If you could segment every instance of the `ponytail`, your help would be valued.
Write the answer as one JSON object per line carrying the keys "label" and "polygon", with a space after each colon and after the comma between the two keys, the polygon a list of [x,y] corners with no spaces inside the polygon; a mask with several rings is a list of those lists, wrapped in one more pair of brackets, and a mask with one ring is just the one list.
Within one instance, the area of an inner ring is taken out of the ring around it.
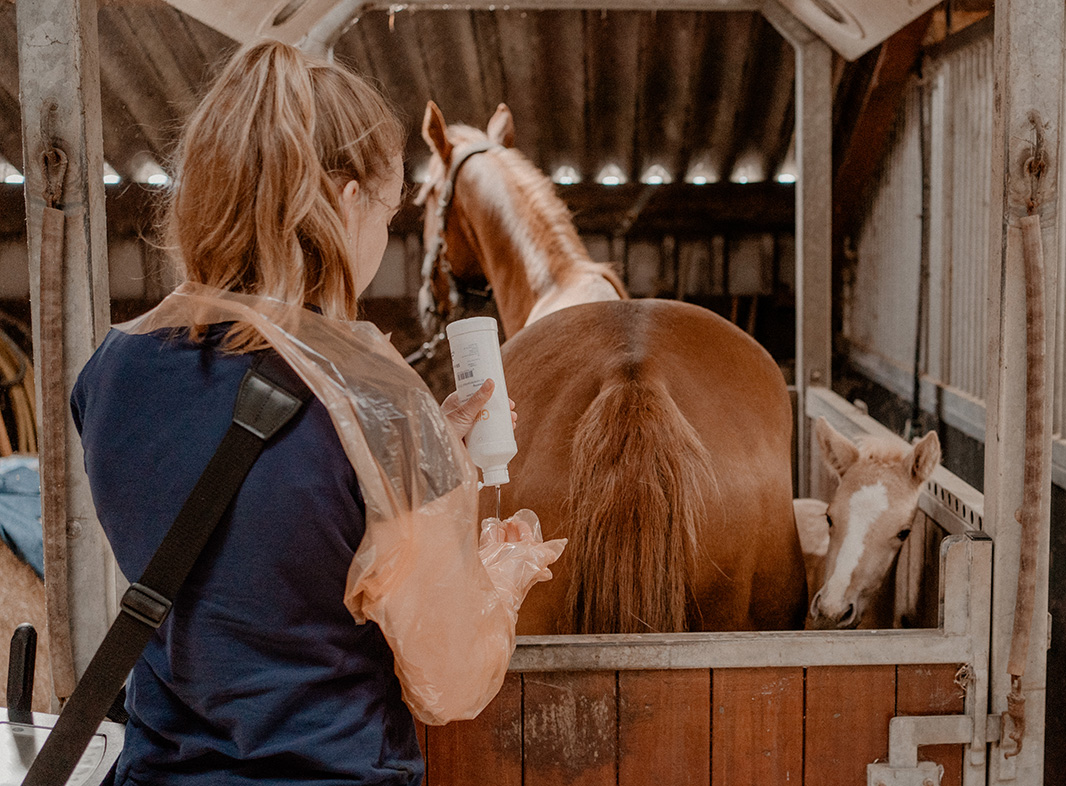
{"label": "ponytail", "polygon": [[[348,321],[357,318],[356,288],[339,198],[340,190],[349,179],[360,183],[363,194],[371,194],[381,185],[392,159],[403,149],[403,128],[381,95],[362,78],[337,65],[309,57],[290,45],[265,40],[235,54],[188,122],[179,147],[175,183],[166,212],[164,234],[187,280],[230,291],[266,296],[299,305],[315,302],[327,316]],[[227,339],[227,348],[237,352],[262,346],[252,329],[239,325]]]}

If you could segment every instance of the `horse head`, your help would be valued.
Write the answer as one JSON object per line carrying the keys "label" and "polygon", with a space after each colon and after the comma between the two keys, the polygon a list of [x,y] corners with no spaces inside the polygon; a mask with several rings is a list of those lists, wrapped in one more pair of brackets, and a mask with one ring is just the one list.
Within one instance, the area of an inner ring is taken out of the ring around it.
{"label": "horse head", "polygon": [[922,487],[940,461],[940,445],[936,432],[931,432],[912,446],[901,448],[886,441],[864,440],[857,445],[831,427],[823,417],[814,426],[825,464],[840,477],[839,486],[828,506],[829,542],[825,564],[825,582],[813,598],[810,609],[810,627],[818,629],[853,628],[859,624],[870,600],[880,589],[910,532]]}
{"label": "horse head", "polygon": [[472,156],[499,146],[512,147],[514,139],[514,122],[509,108],[501,102],[488,124],[486,133],[465,125],[448,126],[439,107],[432,100],[427,103],[421,133],[431,152],[427,179],[416,199],[416,203],[425,207],[423,237],[426,254],[423,261],[421,286],[418,298],[420,319],[426,335],[436,334],[448,322],[457,316],[463,292],[487,288],[476,238],[464,213],[462,196],[455,193],[455,184],[463,164]]}

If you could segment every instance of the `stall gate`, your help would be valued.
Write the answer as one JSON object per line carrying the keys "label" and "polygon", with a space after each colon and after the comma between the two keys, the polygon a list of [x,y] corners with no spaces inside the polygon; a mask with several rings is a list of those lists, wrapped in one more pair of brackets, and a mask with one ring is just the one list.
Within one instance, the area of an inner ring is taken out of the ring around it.
{"label": "stall gate", "polygon": [[[764,784],[907,786],[973,786],[986,783],[986,741],[999,738],[999,725],[988,718],[992,541],[982,533],[982,495],[940,467],[924,491],[913,532],[900,556],[896,572],[895,614],[928,628],[827,632],[715,633],[520,637],[503,690],[476,720],[420,729],[427,763],[427,786],[631,786],[752,786]],[[807,399],[807,417],[823,416],[848,436],[887,431],[833,393],[811,389]]]}

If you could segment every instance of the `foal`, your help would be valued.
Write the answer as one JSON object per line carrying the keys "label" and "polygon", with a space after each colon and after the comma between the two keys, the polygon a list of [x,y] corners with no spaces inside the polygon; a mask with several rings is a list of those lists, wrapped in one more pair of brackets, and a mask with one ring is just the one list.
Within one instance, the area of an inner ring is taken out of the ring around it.
{"label": "foal", "polygon": [[[828,531],[822,530],[822,543],[818,545],[818,505],[827,505],[814,500],[796,500],[794,504],[812,592],[819,585],[811,603],[808,627],[816,629],[857,628],[884,583],[911,529],[921,490],[940,460],[941,452],[937,433],[930,432],[913,446],[899,445],[886,440],[864,439],[857,445],[834,429],[823,417],[814,426],[825,464],[839,476],[840,482],[824,513]],[[818,566],[820,548],[824,548],[824,564]],[[824,584],[817,577],[818,567],[823,567]]]}

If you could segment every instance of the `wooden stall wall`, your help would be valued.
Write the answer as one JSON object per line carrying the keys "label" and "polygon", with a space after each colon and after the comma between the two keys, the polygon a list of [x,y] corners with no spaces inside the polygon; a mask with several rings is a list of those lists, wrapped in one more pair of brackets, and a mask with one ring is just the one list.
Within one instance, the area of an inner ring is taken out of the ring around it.
{"label": "wooden stall wall", "polygon": [[[502,692],[477,720],[424,729],[428,786],[522,786],[644,786],[649,783],[676,786],[732,786],[736,784],[809,784],[813,786],[852,786],[866,782],[866,765],[887,756],[889,719],[895,715],[943,715],[963,712],[963,691],[956,682],[958,667],[945,664],[930,666],[843,666],[657,671],[612,671],[509,674]],[[921,758],[944,765],[943,786],[962,786],[962,745],[921,748]]]}

